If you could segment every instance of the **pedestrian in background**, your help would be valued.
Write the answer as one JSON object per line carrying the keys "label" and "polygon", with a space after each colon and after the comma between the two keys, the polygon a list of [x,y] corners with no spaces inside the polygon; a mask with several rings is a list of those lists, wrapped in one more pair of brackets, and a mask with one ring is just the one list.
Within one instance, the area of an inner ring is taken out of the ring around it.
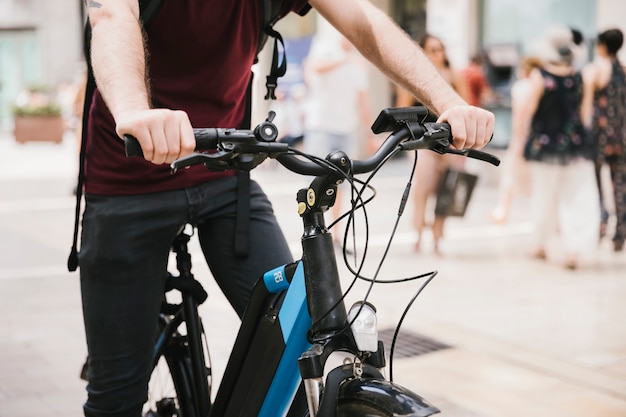
{"label": "pedestrian in background", "polygon": [[618,29],[609,29],[599,34],[596,49],[597,54],[594,62],[585,67],[584,75],[586,91],[584,106],[584,119],[595,142],[597,154],[595,170],[600,195],[601,215],[600,238],[605,235],[609,215],[602,196],[602,186],[601,169],[604,164],[609,165],[615,208],[616,225],[613,237],[614,251],[622,251],[626,235],[626,156],[624,152],[626,145],[626,75],[617,55],[623,43],[623,33]]}
{"label": "pedestrian in background", "polygon": [[[322,158],[335,151],[344,151],[349,157],[357,159],[362,152],[361,145],[364,150],[367,144],[358,137],[371,123],[371,116],[368,91],[369,86],[367,72],[361,57],[353,46],[345,37],[334,31],[329,31],[322,35],[317,35],[313,42],[311,50],[304,63],[305,78],[308,90],[305,108],[304,127],[305,125],[304,146],[306,152]],[[336,201],[331,210],[332,221],[338,219],[341,213],[342,199],[341,187],[338,187]],[[339,233],[334,233],[333,237],[338,244]]]}
{"label": "pedestrian in background", "polygon": [[529,186],[530,179],[527,165],[523,157],[523,151],[527,138],[529,127],[528,128],[529,119],[523,117],[523,110],[528,100],[528,96],[532,90],[532,84],[529,79],[532,70],[540,68],[542,64],[538,58],[529,56],[522,59],[517,69],[518,77],[511,87],[511,136],[505,156],[503,160],[499,185],[499,192],[497,205],[490,213],[490,218],[494,223],[503,224],[507,222],[513,197],[517,194],[528,194],[530,190]]}
{"label": "pedestrian in background", "polygon": [[[427,210],[429,199],[435,198],[438,186],[445,171],[451,167],[462,169],[464,164],[464,157],[456,155],[441,155],[428,150],[417,151],[416,181],[413,190],[413,200],[414,206],[413,221],[417,236],[415,251],[421,250],[423,231],[427,223]],[[435,66],[444,79],[448,81],[464,100],[470,101],[469,89],[466,81],[461,73],[452,69],[443,42],[437,37],[427,33],[417,42],[425,54]],[[441,256],[440,241],[443,236],[445,217],[435,214],[433,209],[431,224],[434,246],[434,253]],[[398,88],[396,92],[396,107],[416,106],[420,104],[413,96],[402,89]]]}
{"label": "pedestrian in background", "polygon": [[470,59],[469,64],[460,72],[465,79],[468,87],[469,98],[468,101],[470,105],[479,106],[483,107],[495,101],[495,94],[490,85],[485,74],[484,64],[484,60],[481,53],[475,53]]}
{"label": "pedestrian in background", "polygon": [[524,157],[529,163],[532,180],[531,205],[535,228],[534,237],[534,256],[539,259],[547,259],[547,242],[557,227],[566,258],[565,266],[570,269],[578,268],[580,254],[591,253],[596,244],[600,224],[597,189],[594,170],[594,146],[583,125],[581,111],[584,90],[582,76],[573,66],[572,33],[568,27],[553,26],[547,36],[536,51],[544,63],[541,68],[533,70],[530,75],[531,91],[523,108],[521,117],[529,121],[530,130],[524,150]]}

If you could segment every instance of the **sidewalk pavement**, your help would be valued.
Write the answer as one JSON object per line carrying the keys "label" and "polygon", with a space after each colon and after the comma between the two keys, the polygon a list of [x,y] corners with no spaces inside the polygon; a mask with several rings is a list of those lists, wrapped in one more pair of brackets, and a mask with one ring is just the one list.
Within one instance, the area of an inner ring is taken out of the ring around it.
{"label": "sidewalk pavement", "polygon": [[[496,200],[495,182],[487,178],[492,171],[482,167],[482,175],[465,219],[448,219],[442,258],[433,257],[428,239],[421,253],[414,253],[410,203],[399,225],[396,238],[381,272],[381,278],[401,278],[437,269],[438,275],[419,296],[405,318],[400,336],[411,342],[424,335],[449,347],[416,356],[398,357],[392,362],[395,381],[416,391],[443,410],[442,417],[626,417],[626,253],[613,254],[609,242],[602,242],[596,253],[589,254],[581,268],[572,272],[562,267],[562,256],[555,242],[545,263],[528,257],[531,225],[528,221],[528,202],[523,198],[517,199],[507,225],[492,225],[485,216]],[[65,264],[71,243],[74,203],[72,192],[76,168],[76,142],[70,136],[61,144],[15,144],[8,135],[0,136],[0,327],[5,337],[0,338],[0,417],[24,417],[81,416],[85,384],[77,377],[85,356],[78,275],[66,271]],[[409,166],[403,159],[393,161],[374,183],[379,195],[369,207],[370,245],[366,274],[373,275],[396,216],[397,206]],[[269,195],[296,257],[299,253],[300,225],[293,196],[295,190],[308,182],[267,163],[252,173]],[[239,322],[212,280],[201,279],[211,297],[201,308],[207,330],[222,337],[210,341],[214,373],[218,382]],[[370,299],[378,307],[380,328],[393,329],[420,283],[375,286]],[[191,247],[196,277],[209,275],[194,240]],[[347,296],[347,304],[363,297],[366,287],[361,283]],[[342,267],[346,285],[350,278]]]}

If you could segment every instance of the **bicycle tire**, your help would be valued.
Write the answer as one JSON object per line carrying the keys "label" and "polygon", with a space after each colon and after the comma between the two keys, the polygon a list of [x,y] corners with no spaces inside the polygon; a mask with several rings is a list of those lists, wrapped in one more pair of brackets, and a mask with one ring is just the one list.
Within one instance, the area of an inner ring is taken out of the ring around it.
{"label": "bicycle tire", "polygon": [[337,417],[393,417],[395,414],[391,414],[387,411],[383,410],[368,403],[356,402],[344,404],[338,406],[337,411]]}
{"label": "bicycle tire", "polygon": [[403,387],[386,380],[373,378],[345,380],[341,385],[337,398],[337,417],[426,417],[441,411],[427,402],[422,397]]}
{"label": "bicycle tire", "polygon": [[193,379],[191,361],[188,352],[183,347],[171,346],[161,356],[156,363],[151,375],[148,387],[148,400],[144,406],[142,416],[147,417],[198,417],[195,408],[193,400]]}

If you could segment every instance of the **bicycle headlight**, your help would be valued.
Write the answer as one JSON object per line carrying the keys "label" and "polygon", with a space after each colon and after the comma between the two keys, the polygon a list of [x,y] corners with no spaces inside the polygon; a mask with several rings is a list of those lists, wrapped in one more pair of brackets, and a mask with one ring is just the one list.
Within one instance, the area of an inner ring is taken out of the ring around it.
{"label": "bicycle headlight", "polygon": [[377,321],[376,310],[374,306],[366,302],[356,302],[350,309],[348,315],[348,320],[352,323],[351,328],[358,349],[363,352],[376,352],[378,348],[378,340]]}

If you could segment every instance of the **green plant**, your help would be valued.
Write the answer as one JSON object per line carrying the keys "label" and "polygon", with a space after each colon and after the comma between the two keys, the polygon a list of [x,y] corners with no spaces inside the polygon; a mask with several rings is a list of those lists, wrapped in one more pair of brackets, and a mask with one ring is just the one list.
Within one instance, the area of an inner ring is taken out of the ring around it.
{"label": "green plant", "polygon": [[55,103],[49,103],[42,105],[25,105],[21,106],[13,105],[13,114],[16,116],[61,116],[61,106]]}
{"label": "green plant", "polygon": [[12,108],[14,116],[60,116],[62,113],[62,109],[59,103],[54,100],[53,96],[46,87],[38,86],[32,86],[18,95]]}

